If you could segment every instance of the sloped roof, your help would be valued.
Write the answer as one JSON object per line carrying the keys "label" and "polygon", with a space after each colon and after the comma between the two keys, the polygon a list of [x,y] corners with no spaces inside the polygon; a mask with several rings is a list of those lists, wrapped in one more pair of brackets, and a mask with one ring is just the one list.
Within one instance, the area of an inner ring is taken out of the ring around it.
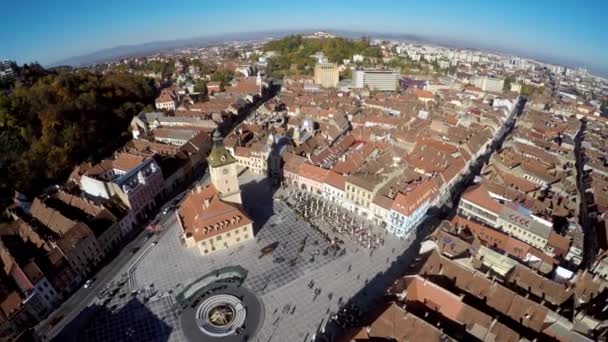
{"label": "sloped roof", "polygon": [[444,341],[442,332],[432,325],[402,309],[394,303],[391,303],[369,327],[369,331],[368,336],[372,338],[382,338],[393,339],[399,342],[412,341]]}
{"label": "sloped roof", "polygon": [[336,188],[340,190],[344,190],[345,188],[345,177],[342,175],[332,171],[328,171],[324,180],[325,183]]}
{"label": "sloped roof", "polygon": [[299,176],[316,182],[323,183],[325,180],[329,171],[313,165],[308,163],[303,163],[297,172]]}
{"label": "sloped roof", "polygon": [[478,184],[468,188],[462,195],[462,199],[466,200],[479,206],[499,216],[503,209],[503,205],[492,199],[488,192],[486,187],[482,184]]}
{"label": "sloped roof", "polygon": [[199,241],[246,225],[252,223],[252,221],[239,206],[224,202],[219,197],[219,193],[212,184],[205,187],[199,187],[188,194],[180,206],[178,211],[185,233],[190,235],[197,241]]}
{"label": "sloped roof", "polygon": [[408,185],[407,187],[398,193],[393,202],[391,209],[392,209],[405,216],[410,216],[415,210],[419,208],[422,203],[433,198],[437,192],[437,188],[436,183],[432,180],[426,180],[421,182]]}
{"label": "sloped roof", "polygon": [[43,224],[57,234],[61,236],[67,233],[70,229],[76,225],[76,222],[71,220],[64,216],[58,211],[51,208],[47,206],[39,199],[35,198],[30,209],[31,215]]}

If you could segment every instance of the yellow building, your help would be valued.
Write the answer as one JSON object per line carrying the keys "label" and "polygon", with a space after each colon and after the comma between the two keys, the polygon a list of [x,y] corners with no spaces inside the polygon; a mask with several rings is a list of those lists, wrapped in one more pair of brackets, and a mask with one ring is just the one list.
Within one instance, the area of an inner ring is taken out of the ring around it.
{"label": "yellow building", "polygon": [[212,184],[205,187],[199,186],[187,196],[177,212],[182,231],[182,240],[187,248],[197,248],[201,254],[206,255],[224,249],[229,248],[253,238],[253,223],[242,210],[240,206],[222,201],[216,188]]}
{"label": "yellow building", "polygon": [[214,144],[208,159],[211,183],[205,187],[199,186],[187,195],[177,211],[178,221],[182,231],[182,240],[187,248],[197,248],[201,254],[205,255],[220,250],[228,248],[254,238],[253,231],[253,222],[245,213],[241,205],[241,195],[236,166],[238,162],[224,146],[222,136],[216,131],[213,136]]}
{"label": "yellow building", "polygon": [[216,130],[213,135],[213,146],[208,158],[209,169],[211,182],[215,187],[219,193],[220,198],[224,201],[232,203],[241,204],[240,186],[238,181],[237,166],[238,162],[236,158],[225,148],[221,134]]}
{"label": "yellow building", "polygon": [[322,87],[329,88],[333,88],[337,87],[339,80],[339,72],[338,67],[336,63],[319,63],[315,66],[314,73],[314,79],[316,84],[320,84]]}

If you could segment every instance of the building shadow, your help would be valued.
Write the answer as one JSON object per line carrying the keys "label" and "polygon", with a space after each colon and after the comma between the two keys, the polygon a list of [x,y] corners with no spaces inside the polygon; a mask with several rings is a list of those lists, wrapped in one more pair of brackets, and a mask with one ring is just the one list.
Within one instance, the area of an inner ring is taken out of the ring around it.
{"label": "building shadow", "polygon": [[254,235],[265,225],[269,218],[275,214],[273,206],[273,196],[277,189],[271,178],[266,177],[259,180],[253,180],[247,183],[241,185],[241,192],[243,201],[243,205],[247,213],[254,220]]}
{"label": "building shadow", "polygon": [[137,298],[132,298],[128,303],[121,308],[114,311],[104,306],[92,305],[86,308],[61,331],[52,341],[55,342],[75,342],[128,341],[168,341],[173,328],[151,311]]}
{"label": "building shadow", "polygon": [[[514,123],[510,122],[507,126],[503,136],[493,143],[487,153],[479,157],[471,166],[468,172],[454,184],[450,192],[448,200],[440,207],[434,206],[429,209],[423,222],[417,227],[415,236],[409,248],[395,259],[385,272],[379,272],[370,279],[366,279],[366,285],[341,307],[346,308],[358,307],[361,311],[360,317],[356,319],[355,325],[348,327],[340,326],[336,321],[344,321],[340,316],[353,316],[353,310],[339,311],[337,320],[330,320],[325,327],[324,332],[319,329],[316,333],[316,341],[334,341],[344,337],[347,330],[353,327],[362,327],[368,325],[373,317],[372,313],[378,305],[382,305],[386,291],[396,280],[406,275],[417,274],[421,265],[424,261],[418,257],[421,244],[427,237],[431,233],[440,225],[442,220],[451,217],[455,213],[463,191],[474,183],[475,175],[479,175],[483,167],[489,161],[492,154],[501,149],[502,144],[514,128]],[[521,115],[522,106],[517,116]]]}

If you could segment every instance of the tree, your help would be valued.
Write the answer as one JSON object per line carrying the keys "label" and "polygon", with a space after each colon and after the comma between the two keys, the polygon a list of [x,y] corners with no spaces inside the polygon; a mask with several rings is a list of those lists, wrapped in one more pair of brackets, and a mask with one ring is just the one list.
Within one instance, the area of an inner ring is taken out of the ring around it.
{"label": "tree", "polygon": [[200,79],[196,81],[194,88],[194,92],[201,94],[199,95],[206,98],[208,93],[207,82],[201,79]]}
{"label": "tree", "polygon": [[507,77],[504,81],[503,91],[510,91],[511,89],[511,85],[513,81],[514,81],[512,77]]}
{"label": "tree", "polygon": [[211,81],[225,83],[223,84],[228,84],[233,79],[234,75],[232,71],[225,69],[217,69],[211,76]]}
{"label": "tree", "polygon": [[530,96],[536,93],[540,94],[544,92],[544,87],[536,87],[531,85],[523,84],[520,91],[521,95],[528,96]]}
{"label": "tree", "polygon": [[251,53],[251,55],[249,57],[249,61],[252,62],[257,62],[261,56],[260,54],[256,53]]}
{"label": "tree", "polygon": [[600,111],[604,117],[608,117],[608,99],[604,99],[603,101],[602,99],[602,105],[601,103]]}
{"label": "tree", "polygon": [[340,73],[340,79],[351,79],[352,77],[352,70],[350,68],[346,68],[345,70]]}
{"label": "tree", "polygon": [[360,54],[372,59],[382,57],[381,50],[377,47],[370,45],[369,40],[351,40],[343,38],[335,38],[305,39],[298,35],[293,35],[281,39],[269,42],[263,46],[263,51],[273,51],[278,54],[269,59],[266,70],[269,75],[276,77],[281,77],[293,73],[311,74],[316,61],[310,56],[318,52],[322,52],[330,62],[341,64],[344,60],[349,59],[356,54]]}
{"label": "tree", "polygon": [[140,76],[124,73],[109,73],[105,75],[84,70],[51,72],[35,66],[29,68],[18,77],[24,76],[28,81],[22,81],[8,94],[0,96],[0,168],[7,171],[0,173],[0,194],[6,199],[16,189],[33,196],[50,184],[62,182],[75,165],[86,160],[96,160],[110,154],[128,139],[128,128],[131,118],[146,106],[153,103],[156,93],[151,81]]}

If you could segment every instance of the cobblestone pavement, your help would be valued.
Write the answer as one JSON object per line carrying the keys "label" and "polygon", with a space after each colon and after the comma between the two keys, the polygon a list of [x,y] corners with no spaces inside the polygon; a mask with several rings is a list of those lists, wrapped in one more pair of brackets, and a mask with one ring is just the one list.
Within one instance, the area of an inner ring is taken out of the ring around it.
{"label": "cobblestone pavement", "polygon": [[[410,246],[411,242],[387,236],[383,247],[376,249],[370,256],[370,250],[356,247],[352,243],[345,254],[329,252],[326,256],[322,253],[328,245],[320,233],[298,217],[286,204],[273,198],[266,180],[246,171],[240,178],[245,206],[256,223],[264,222],[254,240],[246,242],[236,248],[218,252],[210,256],[201,256],[195,250],[187,249],[180,242],[179,227],[175,218],[168,220],[166,230],[161,236],[149,239],[158,243],[149,248],[136,266],[132,266],[137,257],[116,275],[115,283],[123,282],[118,291],[104,306],[121,315],[111,315],[112,319],[97,320],[88,327],[86,339],[104,341],[113,335],[117,341],[122,334],[142,334],[147,337],[157,336],[146,340],[173,341],[186,341],[173,301],[174,295],[179,292],[182,286],[215,269],[230,265],[239,265],[250,271],[244,285],[259,296],[264,306],[265,318],[253,341],[303,341],[310,338],[327,320],[331,313],[337,311],[340,296],[345,303],[379,272],[383,272]],[[261,248],[278,241],[280,245],[270,254],[259,259]],[[123,281],[130,266],[135,281]],[[138,311],[149,310],[148,315],[138,314],[144,318],[133,321]],[[306,242],[303,252],[298,253],[304,238]],[[379,283],[377,290],[382,292],[386,285]],[[137,290],[143,290],[135,296],[131,293]],[[117,330],[116,324],[127,325]],[[96,300],[99,304],[108,297]],[[117,323],[116,319],[123,319],[123,323]],[[134,301],[145,305],[133,305]],[[130,284],[135,284],[136,288],[130,288]],[[315,297],[315,290],[320,293]]]}
{"label": "cobblestone pavement", "polygon": [[330,201],[326,201],[324,197],[310,194],[304,194],[298,190],[293,191],[281,189],[274,196],[285,202],[297,213],[299,217],[308,216],[305,219],[326,234],[331,238],[336,238],[342,241],[345,248],[352,251],[362,248],[378,248],[386,237],[387,233],[385,229],[379,226],[373,222],[362,217],[349,212],[344,208]]}

